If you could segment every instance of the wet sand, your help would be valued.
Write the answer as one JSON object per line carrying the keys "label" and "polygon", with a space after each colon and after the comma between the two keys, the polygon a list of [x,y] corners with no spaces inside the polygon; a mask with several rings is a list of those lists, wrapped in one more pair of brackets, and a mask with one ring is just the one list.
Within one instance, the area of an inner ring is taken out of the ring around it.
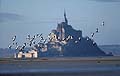
{"label": "wet sand", "polygon": [[71,58],[63,57],[59,58],[45,58],[29,59],[20,59],[4,58],[0,58],[0,76],[2,75],[7,76],[7,75],[18,76],[49,76],[120,76],[120,57],[69,57]]}

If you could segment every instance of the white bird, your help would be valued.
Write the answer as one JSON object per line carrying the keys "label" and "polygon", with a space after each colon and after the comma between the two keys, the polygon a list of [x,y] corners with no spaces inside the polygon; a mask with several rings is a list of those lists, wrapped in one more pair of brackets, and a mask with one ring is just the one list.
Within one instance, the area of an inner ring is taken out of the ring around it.
{"label": "white bird", "polygon": [[75,43],[78,43],[78,41],[75,41]]}
{"label": "white bird", "polygon": [[48,40],[46,38],[43,43],[44,43]]}
{"label": "white bird", "polygon": [[67,42],[70,38],[70,34],[66,39]]}
{"label": "white bird", "polygon": [[88,36],[87,38],[87,42],[89,40]]}
{"label": "white bird", "polygon": [[39,34],[39,37],[43,36],[41,35],[43,34]]}
{"label": "white bird", "polygon": [[97,43],[93,41],[93,45],[95,45]]}
{"label": "white bird", "polygon": [[26,39],[30,40],[30,35],[28,35]]}
{"label": "white bird", "polygon": [[16,46],[19,44],[16,42],[14,43],[13,41],[13,45]]}
{"label": "white bird", "polygon": [[37,37],[34,35],[33,38],[34,39]]}
{"label": "white bird", "polygon": [[96,33],[100,32],[99,31],[97,27],[96,29]]}
{"label": "white bird", "polygon": [[31,46],[32,45],[32,41],[31,40],[29,45]]}
{"label": "white bird", "polygon": [[31,46],[32,44],[33,43],[28,44]]}
{"label": "white bird", "polygon": [[35,38],[34,37],[29,41],[32,42],[33,42]]}
{"label": "white bird", "polygon": [[104,26],[104,20],[101,25],[102,26]]}
{"label": "white bird", "polygon": [[18,45],[17,41],[16,44],[15,42],[16,46]]}
{"label": "white bird", "polygon": [[28,38],[30,38],[30,35],[28,35]]}
{"label": "white bird", "polygon": [[19,48],[19,46],[17,46],[16,49],[17,51]]}
{"label": "white bird", "polygon": [[25,46],[22,46],[22,50],[24,50]]}
{"label": "white bird", "polygon": [[43,36],[42,38],[41,36],[41,40],[44,40]]}
{"label": "white bird", "polygon": [[95,33],[92,33],[91,36],[93,37]]}
{"label": "white bird", "polygon": [[12,40],[15,41],[16,40],[16,36],[12,37]]}
{"label": "white bird", "polygon": [[13,45],[15,44],[14,42]]}
{"label": "white bird", "polygon": [[71,36],[71,39],[73,39],[73,36]]}
{"label": "white bird", "polygon": [[23,46],[26,46],[26,43],[24,43]]}
{"label": "white bird", "polygon": [[8,48],[11,49],[12,45],[9,45]]}
{"label": "white bird", "polygon": [[78,39],[81,40],[80,36]]}
{"label": "white bird", "polygon": [[35,35],[38,37],[39,35],[40,34]]}
{"label": "white bird", "polygon": [[35,41],[32,43],[35,44]]}

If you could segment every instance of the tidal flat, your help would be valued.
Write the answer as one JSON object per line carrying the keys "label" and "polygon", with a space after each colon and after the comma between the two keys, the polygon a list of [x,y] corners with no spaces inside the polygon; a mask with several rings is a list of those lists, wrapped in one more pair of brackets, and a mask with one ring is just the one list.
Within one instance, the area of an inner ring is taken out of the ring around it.
{"label": "tidal flat", "polygon": [[120,74],[120,57],[118,56],[113,56],[109,57],[44,57],[32,59],[23,59],[7,58],[0,58],[0,76],[6,76],[10,75],[15,76],[119,76]]}

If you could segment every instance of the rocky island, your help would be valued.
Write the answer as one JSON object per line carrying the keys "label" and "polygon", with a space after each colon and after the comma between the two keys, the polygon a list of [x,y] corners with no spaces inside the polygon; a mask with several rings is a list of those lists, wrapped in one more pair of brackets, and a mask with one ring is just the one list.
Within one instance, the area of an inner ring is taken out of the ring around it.
{"label": "rocky island", "polygon": [[[52,30],[49,34],[47,38],[46,39],[41,35],[43,34],[37,34],[32,37],[31,35],[28,35],[26,39],[29,41],[27,43],[23,43],[23,45],[22,46],[18,46],[18,43],[16,41],[16,37],[15,35],[12,39],[13,42],[12,45],[9,45],[9,49],[10,48],[13,46],[15,46],[16,50],[18,50],[18,51],[15,55],[14,53],[14,58],[30,58],[47,57],[85,57],[102,56],[113,56],[112,53],[108,54],[107,54],[98,47],[96,43],[93,39],[94,38],[87,37],[89,36],[84,37],[82,36],[82,32],[83,31],[79,30],[74,29],[70,24],[69,26],[68,20],[66,16],[66,12],[64,10],[64,22],[59,23],[57,24],[57,28]],[[98,27],[96,32],[97,34],[98,32]],[[92,34],[92,35],[93,36],[95,33]]]}
{"label": "rocky island", "polygon": [[112,54],[109,55],[107,54],[98,47],[94,40],[88,37],[83,37],[82,35],[82,31],[80,30],[75,30],[72,26],[68,24],[68,20],[66,16],[66,12],[64,12],[64,22],[62,22],[58,24],[56,29],[52,30],[48,37],[49,37],[49,41],[46,43],[47,47],[46,46],[47,51],[43,52],[40,52],[40,56],[44,56],[57,57],[55,56],[59,57],[57,56],[72,57],[84,57],[88,56],[86,57],[91,56],[112,56]]}

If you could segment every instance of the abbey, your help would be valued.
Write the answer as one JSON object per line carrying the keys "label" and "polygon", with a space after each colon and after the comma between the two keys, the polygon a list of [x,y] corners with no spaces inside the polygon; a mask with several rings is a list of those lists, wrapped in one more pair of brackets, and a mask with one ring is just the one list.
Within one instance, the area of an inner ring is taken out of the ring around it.
{"label": "abbey", "polygon": [[82,35],[82,31],[80,30],[76,30],[70,25],[69,24],[68,20],[66,16],[66,12],[64,10],[64,22],[62,22],[58,24],[56,29],[52,30],[50,34],[49,33],[49,37],[50,41],[49,39],[48,43],[46,43],[47,47],[47,51],[43,53],[40,53],[41,56],[73,56],[71,57],[75,56],[79,56],[77,57],[82,56],[108,56],[107,54],[98,47],[94,40],[89,38],[90,37],[83,37]]}

